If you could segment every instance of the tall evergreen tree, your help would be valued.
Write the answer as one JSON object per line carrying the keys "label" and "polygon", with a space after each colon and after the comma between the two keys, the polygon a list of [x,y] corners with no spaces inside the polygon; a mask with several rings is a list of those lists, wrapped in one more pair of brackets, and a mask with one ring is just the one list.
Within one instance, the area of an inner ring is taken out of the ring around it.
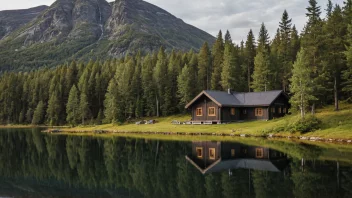
{"label": "tall evergreen tree", "polygon": [[270,58],[267,51],[264,49],[265,50],[260,50],[257,54],[255,58],[255,66],[252,78],[253,80],[251,87],[252,87],[254,91],[267,91],[271,89],[270,74],[271,76],[270,67]]}
{"label": "tall evergreen tree", "polygon": [[77,125],[80,119],[79,108],[79,103],[80,105],[79,99],[79,95],[78,90],[75,85],[73,85],[70,91],[68,101],[66,107],[67,119],[66,117],[67,122],[73,126]]}
{"label": "tall evergreen tree", "polygon": [[118,105],[117,96],[118,98],[117,85],[115,79],[111,79],[109,84],[105,98],[104,104],[105,110],[104,112],[105,118],[106,119],[108,123],[114,123],[117,121],[118,115]]}
{"label": "tall evergreen tree", "polygon": [[232,38],[230,33],[229,30],[227,30],[225,36],[225,44],[234,44],[232,42]]}
{"label": "tall evergreen tree", "polygon": [[79,109],[79,113],[83,126],[85,123],[85,119],[86,121],[89,117],[90,111],[89,106],[88,99],[87,95],[83,92],[82,91],[80,95]]}
{"label": "tall evergreen tree", "polygon": [[255,37],[252,31],[253,30],[250,30],[247,36],[247,39],[245,45],[245,63],[247,72],[246,74],[247,86],[249,93],[251,90],[251,85],[252,79],[251,79],[254,68],[254,59],[256,55]]}
{"label": "tall evergreen tree", "polygon": [[224,53],[224,43],[221,30],[220,30],[216,41],[213,46],[212,52],[213,62],[213,69],[211,81],[211,89],[214,90],[221,90],[220,80],[221,80],[222,65]]}
{"label": "tall evergreen tree", "polygon": [[291,41],[291,25],[292,19],[289,19],[289,17],[287,11],[285,10],[282,16],[282,18],[280,24],[279,24],[281,36],[280,37],[281,41],[280,42],[279,53],[278,53],[280,61],[280,74],[282,85],[282,89],[286,92],[288,88],[289,83],[288,80],[290,78],[291,72],[291,68],[292,64],[291,59],[291,45],[290,47]]}
{"label": "tall evergreen tree", "polygon": [[327,9],[326,7],[326,12],[327,18],[330,17],[333,10],[333,5],[331,0],[328,0]]}
{"label": "tall evergreen tree", "polygon": [[180,99],[180,106],[183,107],[190,102],[193,98],[192,91],[193,83],[191,80],[191,74],[192,76],[191,70],[188,65],[185,65],[181,73],[178,77],[178,96]]}
{"label": "tall evergreen tree", "polygon": [[144,102],[146,105],[144,109],[146,116],[155,116],[156,114],[156,103],[157,91],[156,86],[154,82],[153,75],[154,67],[152,58],[149,53],[144,59],[143,61],[142,72],[142,82],[143,96]]}
{"label": "tall evergreen tree", "polygon": [[50,97],[48,104],[47,113],[48,122],[49,122],[51,126],[57,125],[59,124],[60,106],[59,96],[58,91],[54,90]]}
{"label": "tall evergreen tree", "polygon": [[224,90],[231,89],[238,90],[241,88],[240,85],[241,80],[239,78],[241,75],[241,68],[238,61],[238,55],[235,50],[233,45],[231,44],[225,44],[225,48],[223,65],[223,69],[221,75],[221,81],[222,89]]}
{"label": "tall evergreen tree", "polygon": [[290,100],[291,103],[293,108],[299,108],[301,113],[301,118],[304,119],[306,111],[309,106],[309,102],[313,100],[317,100],[313,93],[314,89],[313,90],[314,84],[310,75],[311,71],[311,70],[309,66],[310,62],[305,49],[303,48],[302,48],[299,53],[297,57],[297,59],[293,66],[293,74],[290,80],[291,84],[290,89],[293,95]]}
{"label": "tall evergreen tree", "polygon": [[207,41],[206,43],[204,43],[200,50],[198,57],[198,85],[199,91],[203,90],[207,90],[210,89],[211,85],[211,70],[212,72],[211,65],[211,54],[208,45]]}
{"label": "tall evergreen tree", "polygon": [[159,111],[163,105],[164,109],[162,110],[167,111],[167,107],[166,106],[164,103],[164,99],[165,93],[166,93],[168,68],[167,59],[164,48],[162,46],[159,51],[155,71],[154,73],[155,77],[155,82],[157,86],[157,98],[156,98],[158,106],[159,106],[157,110]]}
{"label": "tall evergreen tree", "polygon": [[261,26],[258,39],[258,48],[259,52],[261,49],[262,51],[266,49],[269,49],[269,39],[270,39],[268,31],[266,28],[264,23],[262,23]]}
{"label": "tall evergreen tree", "polygon": [[343,73],[342,77],[344,81],[343,84],[344,86],[342,90],[346,95],[349,102],[352,102],[352,22],[351,22],[348,27],[348,43],[346,46],[346,50],[344,54],[345,54],[347,61],[347,67],[343,72]]}
{"label": "tall evergreen tree", "polygon": [[341,8],[337,4],[336,6],[328,19],[324,29],[325,32],[326,42],[329,46],[324,57],[326,60],[327,65],[332,81],[334,93],[335,109],[336,111],[339,110],[339,97],[340,99],[339,93],[341,89],[340,85],[341,83],[341,71],[343,70],[345,63],[343,52],[345,51],[345,44],[344,39],[346,32],[345,27],[343,23],[343,17]]}
{"label": "tall evergreen tree", "polygon": [[45,115],[44,107],[44,103],[41,101],[40,101],[37,106],[35,110],[33,115],[32,124],[35,125],[43,124],[44,115]]}

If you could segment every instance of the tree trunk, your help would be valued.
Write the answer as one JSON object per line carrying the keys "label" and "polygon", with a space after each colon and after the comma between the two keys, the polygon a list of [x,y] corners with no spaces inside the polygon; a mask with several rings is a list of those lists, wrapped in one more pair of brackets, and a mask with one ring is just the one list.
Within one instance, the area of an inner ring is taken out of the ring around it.
{"label": "tree trunk", "polygon": [[337,83],[337,79],[335,75],[334,80],[334,95],[335,107],[335,111],[339,111],[339,103],[338,96]]}
{"label": "tree trunk", "polygon": [[314,115],[315,115],[315,103],[313,103],[311,110],[311,114]]}

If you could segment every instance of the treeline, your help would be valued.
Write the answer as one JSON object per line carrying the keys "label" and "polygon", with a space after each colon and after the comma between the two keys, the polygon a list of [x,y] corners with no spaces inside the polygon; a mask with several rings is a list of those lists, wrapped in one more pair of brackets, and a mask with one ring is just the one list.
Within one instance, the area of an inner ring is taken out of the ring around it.
{"label": "treeline", "polygon": [[220,30],[216,41],[211,47],[206,42],[199,52],[190,51],[186,52],[172,51],[167,53],[162,47],[158,52],[144,55],[140,52],[135,55],[128,55],[123,59],[106,60],[106,61],[92,60],[88,63],[76,62],[59,66],[54,69],[43,69],[27,73],[4,73],[0,79],[0,122],[5,123],[48,124],[55,125],[68,123],[72,125],[83,124],[94,124],[117,122],[122,122],[132,118],[137,118],[147,116],[165,116],[184,112],[184,106],[202,90],[208,89],[217,90],[225,90],[229,88],[236,91],[263,91],[277,89],[281,89],[292,95],[293,109],[300,108],[303,114],[311,107],[314,113],[314,106],[334,103],[337,111],[339,99],[352,101],[352,0],[347,0],[342,8],[338,5],[333,6],[329,0],[326,10],[327,15],[323,20],[321,16],[321,9],[315,0],[309,0],[309,6],[306,13],[308,21],[300,36],[287,12],[284,12],[276,34],[272,41],[263,22],[257,40],[251,29],[246,40],[237,45],[232,42],[230,33],[227,31],[224,37]]}

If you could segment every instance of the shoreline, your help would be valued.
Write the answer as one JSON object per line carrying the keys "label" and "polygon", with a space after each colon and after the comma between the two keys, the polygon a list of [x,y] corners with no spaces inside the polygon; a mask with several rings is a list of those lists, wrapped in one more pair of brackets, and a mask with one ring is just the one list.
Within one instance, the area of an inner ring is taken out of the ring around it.
{"label": "shoreline", "polygon": [[[279,133],[278,134],[262,135],[243,134],[227,133],[204,133],[198,132],[200,133],[190,132],[158,132],[136,131],[132,132],[132,131],[107,130],[106,130],[62,130],[58,132],[52,132],[54,134],[76,134],[99,135],[104,135],[102,134],[111,135],[126,135],[124,136],[133,135],[147,135],[145,136],[152,135],[172,136],[177,137],[177,136],[190,137],[195,137],[199,136],[206,137],[233,137],[252,138],[277,139],[281,139],[296,140],[305,141],[318,142],[333,143],[352,144],[352,139],[334,138],[323,138],[316,136],[315,137],[311,136],[297,135],[293,134],[289,136],[290,135],[283,135]],[[45,133],[51,133],[50,131],[46,130],[41,132]]]}

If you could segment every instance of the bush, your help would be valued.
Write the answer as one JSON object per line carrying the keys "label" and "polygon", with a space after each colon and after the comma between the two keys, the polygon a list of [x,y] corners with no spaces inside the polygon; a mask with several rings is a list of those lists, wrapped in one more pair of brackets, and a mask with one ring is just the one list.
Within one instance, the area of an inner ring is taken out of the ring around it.
{"label": "bush", "polygon": [[313,116],[307,116],[307,117],[303,119],[299,119],[288,126],[286,130],[292,132],[302,132],[300,133],[312,132],[319,129],[322,123],[317,117]]}

